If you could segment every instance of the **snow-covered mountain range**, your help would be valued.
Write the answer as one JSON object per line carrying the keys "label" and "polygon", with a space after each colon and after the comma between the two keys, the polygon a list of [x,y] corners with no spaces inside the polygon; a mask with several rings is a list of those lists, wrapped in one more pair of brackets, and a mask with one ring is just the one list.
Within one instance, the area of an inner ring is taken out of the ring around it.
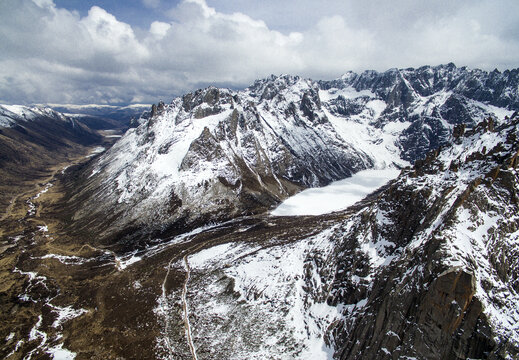
{"label": "snow-covered mountain range", "polygon": [[[4,353],[49,356],[58,352],[70,358],[248,359],[510,359],[519,358],[519,114],[519,70],[485,72],[450,65],[347,74],[334,81],[315,81],[287,75],[268,77],[240,91],[210,87],[153,106],[113,147],[82,165],[63,172],[28,202],[40,208],[17,221],[35,229],[12,233],[6,240],[18,282],[5,295],[5,314],[23,304],[25,313],[4,320],[14,323],[35,320],[6,334]],[[393,179],[354,205],[313,216],[284,216],[274,208],[305,188],[325,186],[363,170],[388,172]],[[46,202],[44,193],[56,191]]]}
{"label": "snow-covered mountain range", "polygon": [[147,104],[134,104],[123,106],[91,104],[84,105],[64,104],[47,104],[47,106],[55,110],[63,113],[70,117],[82,119],[89,127],[103,129],[126,128],[134,121],[150,110],[151,105]]}
{"label": "snow-covered mountain range", "polygon": [[402,70],[393,69],[383,73],[368,71],[359,75],[349,72],[339,80],[318,82],[288,75],[259,80],[243,91],[209,88],[174,99],[171,103],[155,106],[139,127],[131,130],[109,151],[87,170],[85,182],[76,196],[86,200],[74,218],[79,223],[91,223],[93,218],[105,218],[107,232],[125,229],[129,224],[163,230],[178,223],[182,226],[229,219],[239,215],[262,212],[304,188],[322,186],[367,168],[403,167],[447,142],[455,125],[461,123],[473,126],[481,119],[491,115],[500,123],[519,106],[518,81],[517,71],[487,73],[479,70],[470,70],[449,65]]}
{"label": "snow-covered mountain range", "polygon": [[22,124],[28,121],[32,121],[43,118],[50,118],[66,122],[73,122],[73,120],[68,118],[64,115],[47,107],[42,107],[36,106],[30,107],[19,105],[0,105],[0,127],[6,128],[15,126],[17,124]]}

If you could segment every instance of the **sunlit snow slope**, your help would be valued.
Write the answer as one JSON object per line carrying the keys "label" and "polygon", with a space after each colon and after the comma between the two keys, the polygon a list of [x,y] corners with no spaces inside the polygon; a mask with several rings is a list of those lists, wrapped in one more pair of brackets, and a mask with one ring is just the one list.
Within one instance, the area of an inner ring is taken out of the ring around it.
{"label": "sunlit snow slope", "polygon": [[[193,339],[200,358],[252,359],[277,358],[295,359],[422,358],[434,359],[457,358],[513,358],[518,355],[519,345],[517,277],[518,264],[514,260],[519,252],[517,194],[518,187],[519,117],[513,123],[493,129],[493,123],[488,121],[454,138],[452,145],[405,170],[385,188],[346,211],[331,215],[302,218],[271,218],[271,222],[249,226],[228,224],[226,235],[208,237],[212,245],[203,244],[181,260],[169,264],[176,272],[190,265],[187,296]],[[179,289],[160,300],[156,312],[170,321],[178,306]],[[164,332],[158,340],[159,348],[164,349],[168,338],[173,349],[181,349],[186,339]]]}

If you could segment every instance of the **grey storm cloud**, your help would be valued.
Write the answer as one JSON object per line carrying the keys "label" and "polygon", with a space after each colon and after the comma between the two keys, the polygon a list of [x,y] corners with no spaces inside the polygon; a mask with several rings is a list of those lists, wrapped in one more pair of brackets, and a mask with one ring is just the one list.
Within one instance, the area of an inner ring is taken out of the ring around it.
{"label": "grey storm cloud", "polygon": [[[394,67],[415,67],[427,64],[435,65],[448,62],[491,70],[517,67],[519,63],[519,29],[515,14],[519,13],[518,1],[436,1],[420,2],[408,0],[389,1],[375,0],[367,2],[351,1],[268,0],[262,1],[185,0],[165,11],[169,21],[154,21],[147,30],[120,21],[101,7],[93,6],[86,16],[56,7],[52,0],[1,0],[0,5],[0,103],[114,103],[155,102],[160,98],[167,100],[186,91],[211,84],[238,87],[246,86],[256,79],[273,74],[287,73],[322,79],[335,78],[349,70],[361,71],[367,69],[383,70]],[[150,0],[143,3],[150,8],[164,7],[164,1]]]}

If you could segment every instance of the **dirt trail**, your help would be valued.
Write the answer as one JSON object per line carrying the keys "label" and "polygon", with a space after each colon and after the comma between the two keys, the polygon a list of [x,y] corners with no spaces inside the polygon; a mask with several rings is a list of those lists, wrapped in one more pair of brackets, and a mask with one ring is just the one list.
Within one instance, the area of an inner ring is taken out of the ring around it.
{"label": "dirt trail", "polygon": [[191,353],[194,360],[198,360],[195,347],[192,338],[190,325],[189,318],[189,310],[187,300],[187,287],[190,277],[191,270],[189,265],[188,258],[188,254],[183,257],[184,264],[186,271],[186,276],[185,281],[183,286],[182,297],[182,301],[184,313],[184,323],[186,334],[186,336]]}
{"label": "dirt trail", "polygon": [[[192,339],[191,328],[189,320],[189,309],[187,301],[187,288],[190,277],[191,271],[188,260],[189,253],[183,256],[184,267],[186,271],[186,275],[182,290],[181,299],[183,311],[183,318],[186,337],[193,360],[198,360],[195,346]],[[176,256],[169,261],[166,274],[162,283],[162,295],[159,301],[161,302],[165,312],[167,312],[167,291],[166,286],[172,263],[178,258]],[[175,352],[169,338],[170,324],[167,313],[164,314],[165,320],[165,332],[166,336],[164,338],[168,352],[169,352],[170,356],[174,356]]]}
{"label": "dirt trail", "polygon": [[[183,313],[183,319],[186,337],[193,360],[198,360],[195,346],[192,339],[191,326],[189,320],[189,309],[187,301],[188,283],[190,279],[191,271],[188,260],[188,255],[195,253],[208,244],[215,241],[214,239],[202,242],[186,250],[186,254],[182,257],[186,273],[182,291],[181,298]],[[166,286],[172,265],[174,262],[180,260],[177,255],[171,258],[167,266],[167,271],[163,280],[161,288],[162,288],[162,294],[159,300],[159,304],[163,309],[164,313],[163,314],[165,322],[164,340],[170,356],[174,358],[176,354],[168,336],[170,328],[170,323],[167,312],[168,310],[168,303],[167,290]]]}
{"label": "dirt trail", "polygon": [[[166,285],[167,281],[174,258],[173,257],[168,264],[167,268],[167,272],[164,278],[162,285],[162,292],[161,301],[163,302],[163,306],[166,307],[167,301],[167,292]],[[169,333],[169,321],[167,316],[165,313],[165,335],[166,333],[165,339],[166,345],[168,349],[170,356],[174,356],[174,351],[172,346],[171,345],[170,340],[168,335]]]}

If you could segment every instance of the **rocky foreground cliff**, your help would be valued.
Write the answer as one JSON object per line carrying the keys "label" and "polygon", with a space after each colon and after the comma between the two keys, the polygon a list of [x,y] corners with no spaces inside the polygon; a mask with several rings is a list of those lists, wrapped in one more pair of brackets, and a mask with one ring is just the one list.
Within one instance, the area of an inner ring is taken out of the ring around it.
{"label": "rocky foreground cliff", "polygon": [[466,132],[464,126],[457,127],[451,145],[431,153],[412,168],[404,170],[397,180],[391,183],[351,219],[341,226],[342,243],[338,252],[331,303],[352,303],[353,307],[333,330],[338,341],[337,354],[342,359],[367,357],[378,358],[399,358],[405,355],[420,358],[460,359],[467,358],[516,358],[518,354],[518,307],[517,280],[518,228],[518,133],[519,117],[497,127],[489,118]]}

